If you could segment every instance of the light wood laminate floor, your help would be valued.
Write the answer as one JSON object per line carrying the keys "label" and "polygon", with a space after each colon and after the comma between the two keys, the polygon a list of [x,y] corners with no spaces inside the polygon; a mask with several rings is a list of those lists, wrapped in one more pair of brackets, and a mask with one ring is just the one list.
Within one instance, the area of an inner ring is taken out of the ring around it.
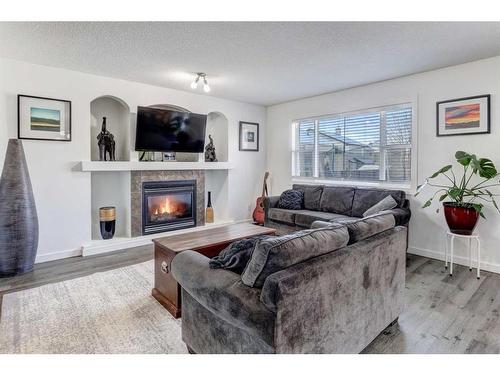
{"label": "light wood laminate floor", "polygon": [[[455,266],[453,277],[449,277],[442,262],[418,256],[409,255],[407,261],[406,294],[406,307],[397,324],[383,332],[365,349],[363,353],[500,353],[500,275],[486,272],[482,272],[481,280],[476,280],[475,273],[462,266]],[[80,277],[153,259],[153,250],[151,245],[97,256],[71,258],[36,265],[33,272],[14,278],[0,279],[0,309],[3,294],[73,278]]]}

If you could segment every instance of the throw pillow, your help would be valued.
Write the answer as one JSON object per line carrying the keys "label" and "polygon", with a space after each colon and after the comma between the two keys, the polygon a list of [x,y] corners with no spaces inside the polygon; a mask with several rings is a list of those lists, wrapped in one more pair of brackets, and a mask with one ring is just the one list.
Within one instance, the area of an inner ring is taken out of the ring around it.
{"label": "throw pillow", "polygon": [[241,275],[249,260],[256,244],[259,240],[268,238],[273,236],[257,236],[251,238],[235,241],[223,250],[209,261],[209,267],[212,269],[225,269]]}
{"label": "throw pillow", "polygon": [[309,259],[315,257],[328,253],[343,247],[348,243],[349,237],[348,231],[345,226],[337,225],[333,225],[326,228],[312,229],[296,232],[291,234],[278,237],[273,237],[260,241],[256,244],[250,260],[247,265],[241,277],[244,284],[251,287],[261,288],[269,275]]}
{"label": "throw pillow", "polygon": [[278,208],[294,210],[300,210],[303,206],[304,196],[304,192],[297,190],[291,189],[283,192],[280,197],[278,203]]}
{"label": "throw pillow", "polygon": [[389,210],[395,208],[397,205],[397,203],[391,195],[388,195],[388,196],[369,208],[363,213],[363,217],[365,217],[373,215],[378,213],[382,211]]}

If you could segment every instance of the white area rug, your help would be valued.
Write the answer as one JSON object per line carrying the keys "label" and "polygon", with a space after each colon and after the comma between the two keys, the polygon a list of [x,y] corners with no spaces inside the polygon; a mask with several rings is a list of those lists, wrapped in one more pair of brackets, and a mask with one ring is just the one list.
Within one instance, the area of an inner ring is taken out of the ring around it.
{"label": "white area rug", "polygon": [[181,322],[173,318],[151,295],[153,275],[153,261],[147,262],[75,279],[4,295],[0,325],[0,353],[171,353],[188,353],[181,339]]}

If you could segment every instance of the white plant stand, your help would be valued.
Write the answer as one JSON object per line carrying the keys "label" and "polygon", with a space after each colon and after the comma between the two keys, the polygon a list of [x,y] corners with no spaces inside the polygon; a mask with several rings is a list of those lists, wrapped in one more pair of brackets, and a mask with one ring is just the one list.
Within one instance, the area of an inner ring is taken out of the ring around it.
{"label": "white plant stand", "polygon": [[[477,243],[476,249],[477,248],[476,254],[477,254],[476,262],[477,270],[477,279],[480,279],[480,239],[478,233],[474,233],[470,235],[464,235],[453,233],[447,230],[446,234],[445,257],[445,269],[449,268],[448,267],[448,256],[450,260],[449,262],[450,266],[449,271],[450,276],[454,275],[453,274],[453,268],[454,246],[454,242],[455,238],[462,238],[466,239],[468,243],[469,257],[469,269],[471,272],[473,267],[472,254],[472,239]],[[450,240],[450,251],[448,251],[448,243]]]}

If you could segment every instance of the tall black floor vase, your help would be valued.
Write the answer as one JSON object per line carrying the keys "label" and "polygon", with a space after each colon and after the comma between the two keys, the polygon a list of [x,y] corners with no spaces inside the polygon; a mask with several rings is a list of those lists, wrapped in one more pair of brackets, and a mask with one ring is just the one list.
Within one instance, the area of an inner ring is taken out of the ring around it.
{"label": "tall black floor vase", "polygon": [[37,251],[39,234],[37,214],[30,179],[23,148],[22,141],[17,139],[9,139],[2,175],[0,179],[0,277],[8,277],[31,271],[33,267]]}

